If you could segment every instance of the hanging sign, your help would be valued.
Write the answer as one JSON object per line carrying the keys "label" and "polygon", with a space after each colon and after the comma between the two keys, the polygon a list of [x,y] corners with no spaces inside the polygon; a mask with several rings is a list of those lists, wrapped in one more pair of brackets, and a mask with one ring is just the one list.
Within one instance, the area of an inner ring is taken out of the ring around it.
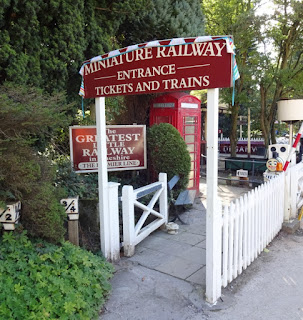
{"label": "hanging sign", "polygon": [[[107,161],[108,171],[136,170],[141,169],[146,169],[146,125],[112,125],[106,127],[107,155]],[[92,172],[98,172],[97,143],[96,126],[74,126],[70,128],[70,147],[72,167],[77,173]]]}
{"label": "hanging sign", "polygon": [[96,57],[84,63],[80,71],[83,77],[84,85],[83,92],[85,98],[90,98],[120,95],[133,95],[150,93],[182,91],[186,90],[216,88],[230,87],[233,85],[232,72],[234,66],[232,62],[234,53],[232,47],[232,41],[230,37],[207,37],[174,39],[170,40],[158,41],[137,45],[114,51],[104,55]]}

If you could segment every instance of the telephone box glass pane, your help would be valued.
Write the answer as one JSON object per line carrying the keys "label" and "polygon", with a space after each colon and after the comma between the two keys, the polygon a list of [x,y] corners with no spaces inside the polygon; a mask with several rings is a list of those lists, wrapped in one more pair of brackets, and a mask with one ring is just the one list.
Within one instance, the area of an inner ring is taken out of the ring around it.
{"label": "telephone box glass pane", "polygon": [[196,126],[192,126],[191,124],[191,126],[187,125],[185,127],[185,134],[195,134],[196,130]]}
{"label": "telephone box glass pane", "polygon": [[192,188],[194,185],[194,180],[189,180],[188,187],[188,188]]}
{"label": "telephone box glass pane", "polygon": [[195,162],[193,160],[191,163],[191,170],[194,170],[195,168]]}
{"label": "telephone box glass pane", "polygon": [[195,157],[196,158],[194,153],[190,153],[190,155],[191,161],[195,161]]}
{"label": "telephone box glass pane", "polygon": [[195,135],[185,135],[185,142],[188,143],[194,143],[195,141]]}
{"label": "telephone box glass pane", "polygon": [[194,171],[190,171],[189,178],[189,179],[193,179],[194,177]]}
{"label": "telephone box glass pane", "polygon": [[188,143],[187,148],[190,153],[195,151],[195,145],[193,144],[189,144]]}
{"label": "telephone box glass pane", "polygon": [[191,116],[186,116],[184,122],[185,125],[191,124],[195,124],[196,123],[195,118],[197,117]]}

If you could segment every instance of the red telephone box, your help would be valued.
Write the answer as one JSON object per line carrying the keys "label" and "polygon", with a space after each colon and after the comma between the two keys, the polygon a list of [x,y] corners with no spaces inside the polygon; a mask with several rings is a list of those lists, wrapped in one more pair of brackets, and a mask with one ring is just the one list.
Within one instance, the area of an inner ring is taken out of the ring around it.
{"label": "red telephone box", "polygon": [[151,101],[150,118],[150,125],[162,123],[170,123],[178,130],[185,141],[191,157],[191,169],[189,179],[188,189],[199,191],[200,165],[200,150],[201,128],[201,114],[200,105],[201,103],[199,99],[184,92],[176,92],[157,97]]}

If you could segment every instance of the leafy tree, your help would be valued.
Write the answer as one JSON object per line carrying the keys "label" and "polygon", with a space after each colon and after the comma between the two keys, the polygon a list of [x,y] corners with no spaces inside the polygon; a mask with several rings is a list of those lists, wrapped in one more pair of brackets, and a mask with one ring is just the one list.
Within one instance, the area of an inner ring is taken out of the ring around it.
{"label": "leafy tree", "polygon": [[260,89],[260,103],[261,125],[262,131],[266,144],[275,143],[275,137],[274,124],[276,117],[277,105],[277,101],[282,98],[302,98],[303,94],[302,85],[303,73],[303,69],[302,65],[303,61],[302,53],[303,39],[302,35],[303,29],[303,4],[301,1],[289,0],[274,0],[275,10],[273,14],[264,16],[267,22],[264,28],[264,34],[263,43],[271,48],[270,51],[264,49],[259,65],[259,73],[258,73]]}
{"label": "leafy tree", "polygon": [[254,68],[259,55],[257,49],[257,40],[259,37],[259,25],[260,21],[255,18],[255,10],[260,1],[258,0],[229,0],[225,1],[213,0],[203,2],[203,8],[206,18],[206,29],[208,34],[217,35],[232,35],[236,48],[236,58],[240,74],[240,79],[235,82],[235,99],[234,106],[232,106],[232,89],[225,89],[221,90],[221,100],[228,104],[231,112],[230,127],[231,155],[236,156],[237,134],[237,122],[241,106],[250,107],[256,105],[256,99],[253,88],[257,85],[254,78]]}
{"label": "leafy tree", "polygon": [[119,28],[120,37],[118,38],[123,46],[154,40],[168,39],[176,37],[190,37],[202,35],[204,34],[204,17],[201,8],[200,1],[196,0],[170,0],[166,1],[160,0],[150,1],[147,10],[142,11],[137,17],[126,18]]}
{"label": "leafy tree", "polygon": [[[132,16],[126,17],[125,21],[121,24],[117,34],[117,38],[122,47],[134,44],[155,40],[167,39],[181,37],[191,37],[204,35],[204,16],[201,8],[201,4],[199,0],[170,0],[166,1],[160,0],[148,1],[145,10],[139,12],[137,16]],[[148,124],[149,110],[150,101],[156,95],[126,96],[125,101],[126,109],[117,120],[121,123],[144,123]]]}
{"label": "leafy tree", "polygon": [[124,21],[126,14],[121,12],[127,12],[130,17],[143,8],[144,1],[79,0],[70,1],[64,0],[53,0],[49,1],[35,0],[2,0],[0,12],[0,85],[5,81],[13,81],[19,84],[35,86],[44,89],[48,92],[65,91],[72,98],[77,96],[81,80],[78,71],[83,61],[113,49],[116,45],[115,34],[120,24]]}
{"label": "leafy tree", "polygon": [[[235,106],[231,108],[231,130],[230,134],[232,153],[234,157],[237,138],[237,123],[240,107],[250,107],[254,116],[254,121],[261,129],[266,144],[275,143],[275,132],[274,123],[276,119],[277,101],[282,98],[289,98],[302,97],[303,93],[301,84],[303,76],[302,59],[302,24],[303,6],[302,1],[294,0],[273,0],[274,12],[261,15],[256,13],[261,1],[245,0],[233,0],[222,2],[215,0],[211,0],[203,3],[205,13],[207,21],[207,32],[212,33],[232,34],[237,48],[237,61],[241,77],[236,83],[236,95]],[[222,91],[221,98],[230,104],[232,92],[228,89]]]}
{"label": "leafy tree", "polygon": [[5,84],[0,87],[0,165],[0,200],[4,202],[21,200],[22,204],[22,222],[32,235],[40,236],[52,241],[57,241],[63,238],[64,231],[63,226],[64,212],[59,203],[60,195],[60,190],[54,187],[55,169],[52,164],[39,150],[45,150],[45,145],[50,143],[57,130],[66,125],[68,120],[64,115],[66,106],[64,97],[57,95],[44,95],[38,90],[27,87],[17,87],[13,85]]}

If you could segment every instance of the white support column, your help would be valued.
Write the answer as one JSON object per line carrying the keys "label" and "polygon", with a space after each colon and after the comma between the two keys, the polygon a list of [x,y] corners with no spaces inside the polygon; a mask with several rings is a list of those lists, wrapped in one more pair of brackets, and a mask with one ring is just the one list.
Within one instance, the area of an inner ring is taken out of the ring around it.
{"label": "white support column", "polygon": [[164,185],[164,189],[161,194],[159,200],[159,205],[160,213],[164,215],[165,219],[165,224],[169,223],[168,222],[168,211],[167,192],[167,174],[165,173],[159,173],[159,181],[163,183]]}
{"label": "white support column", "polygon": [[119,218],[119,206],[118,201],[119,203],[118,194],[118,188],[120,184],[121,183],[109,182],[108,185],[108,201],[110,205],[109,206],[109,218],[110,230],[109,228],[110,236],[110,261],[115,262],[119,261],[120,259],[120,241]]}
{"label": "white support column", "polygon": [[218,111],[219,89],[207,89],[207,204],[206,227],[206,301],[214,304],[221,294],[221,284],[219,283],[221,279],[220,275],[221,265],[221,252],[217,252],[218,246],[216,243],[221,240],[217,238],[219,233],[220,223],[216,223],[221,220],[217,218],[218,211],[217,198],[218,162]]}
{"label": "white support column", "polygon": [[100,232],[101,250],[105,258],[108,259],[110,258],[110,230],[108,202],[108,186],[107,163],[106,131],[105,104],[105,97],[99,97],[95,99],[96,113],[97,142],[98,160],[98,182],[99,204],[100,226]]}

